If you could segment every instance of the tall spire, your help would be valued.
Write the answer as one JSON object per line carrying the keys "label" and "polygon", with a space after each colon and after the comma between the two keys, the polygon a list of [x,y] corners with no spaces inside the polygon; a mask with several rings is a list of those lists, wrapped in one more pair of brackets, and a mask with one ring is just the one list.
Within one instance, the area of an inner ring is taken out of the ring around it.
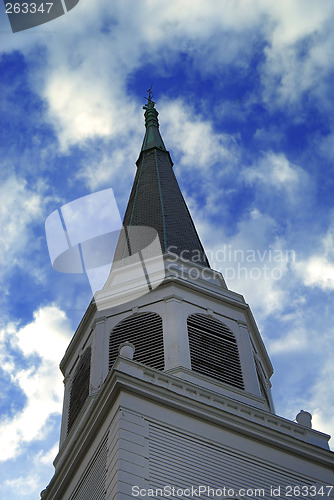
{"label": "tall spire", "polygon": [[[150,88],[147,104],[143,108],[145,112],[145,121],[146,131],[137,164],[137,171],[124,218],[123,225],[126,228],[130,226],[138,226],[153,227],[157,232],[160,240],[162,252],[166,253],[171,252],[205,267],[210,267],[202,245],[173,171],[173,163],[169,153],[166,149],[159,131],[158,115]],[[127,253],[126,242],[120,238],[115,255],[115,261],[122,260]]]}

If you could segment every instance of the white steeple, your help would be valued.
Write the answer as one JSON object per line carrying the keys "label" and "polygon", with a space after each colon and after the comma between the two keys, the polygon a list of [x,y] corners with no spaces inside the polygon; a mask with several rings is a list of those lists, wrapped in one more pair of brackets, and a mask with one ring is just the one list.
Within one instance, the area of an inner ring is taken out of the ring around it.
{"label": "white steeple", "polygon": [[[106,284],[89,306],[60,364],[64,376],[65,391],[59,454],[55,460],[55,475],[42,495],[43,500],[106,500],[150,497],[163,498],[171,492],[164,487],[179,489],[184,498],[194,488],[197,494],[199,486],[216,492],[226,486],[225,496],[263,498],[284,497],[306,488],[309,497],[319,486],[334,484],[334,458],[328,447],[329,436],[313,430],[307,412],[300,412],[295,423],[275,415],[271,394],[272,366],[249,306],[241,295],[227,289],[223,276],[211,269],[174,175],[170,156],[163,143],[158,129],[157,114],[150,94],[146,111],[146,134],[137,164],[137,172],[127,208],[111,274]],[[146,226],[155,229],[149,238],[141,236]],[[157,237],[161,244],[152,252],[147,250]],[[201,491],[201,498],[212,498],[207,489]]]}

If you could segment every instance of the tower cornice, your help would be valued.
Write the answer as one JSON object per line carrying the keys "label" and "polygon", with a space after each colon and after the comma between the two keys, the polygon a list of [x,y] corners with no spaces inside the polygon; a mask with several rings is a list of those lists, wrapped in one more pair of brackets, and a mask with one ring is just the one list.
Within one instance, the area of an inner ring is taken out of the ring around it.
{"label": "tower cornice", "polygon": [[[100,392],[87,401],[87,408],[83,410],[85,414],[79,425],[75,425],[63,444],[61,452],[54,462],[56,469],[61,468],[66,471],[69,464],[75,464],[76,458],[84,453],[87,446],[108,414],[117,397],[121,407],[122,404],[121,394],[129,393],[149,401],[154,401],[183,412],[198,416],[202,419],[210,421],[218,425],[281,449],[326,466],[334,466],[333,453],[329,450],[328,443],[330,436],[315,430],[304,427],[299,424],[228,397],[219,393],[219,389],[205,389],[193,382],[187,381],[168,373],[159,371],[132,360],[119,357],[109,374]],[[119,410],[119,405],[114,410]],[[91,411],[86,410],[90,407]]]}

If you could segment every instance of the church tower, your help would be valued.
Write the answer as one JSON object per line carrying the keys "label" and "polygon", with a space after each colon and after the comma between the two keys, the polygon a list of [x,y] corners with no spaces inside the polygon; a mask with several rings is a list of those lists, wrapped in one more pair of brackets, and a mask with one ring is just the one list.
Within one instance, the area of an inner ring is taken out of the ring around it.
{"label": "church tower", "polygon": [[59,452],[54,462],[55,473],[49,485],[41,494],[42,500],[129,500],[133,498],[198,497],[208,499],[214,496],[238,498],[334,498],[334,456],[328,445],[329,436],[311,428],[311,415],[301,410],[296,423],[275,415],[270,380],[273,368],[250,309],[242,296],[228,289],[222,275],[211,268],[174,174],[172,161],[160,134],[155,104],[150,93],[145,107],[146,132],[137,163],[137,170],[120,234],[110,275],[103,289],[97,293],[88,308],[61,362],[65,388]]}

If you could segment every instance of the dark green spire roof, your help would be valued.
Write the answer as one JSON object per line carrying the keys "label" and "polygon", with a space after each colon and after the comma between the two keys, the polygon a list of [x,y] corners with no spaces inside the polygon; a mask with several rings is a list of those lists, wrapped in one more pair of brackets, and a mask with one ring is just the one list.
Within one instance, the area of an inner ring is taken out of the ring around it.
{"label": "dark green spire roof", "polygon": [[[158,116],[150,91],[147,105],[144,106],[146,131],[141,151],[137,163],[137,171],[124,218],[123,225],[126,229],[132,226],[140,226],[153,227],[158,233],[163,253],[171,252],[209,268],[208,261],[186,204],[173,171],[173,163],[169,153],[165,147],[159,131]],[[119,240],[115,255],[115,261],[121,260],[128,255],[129,242],[124,241],[125,233]]]}

